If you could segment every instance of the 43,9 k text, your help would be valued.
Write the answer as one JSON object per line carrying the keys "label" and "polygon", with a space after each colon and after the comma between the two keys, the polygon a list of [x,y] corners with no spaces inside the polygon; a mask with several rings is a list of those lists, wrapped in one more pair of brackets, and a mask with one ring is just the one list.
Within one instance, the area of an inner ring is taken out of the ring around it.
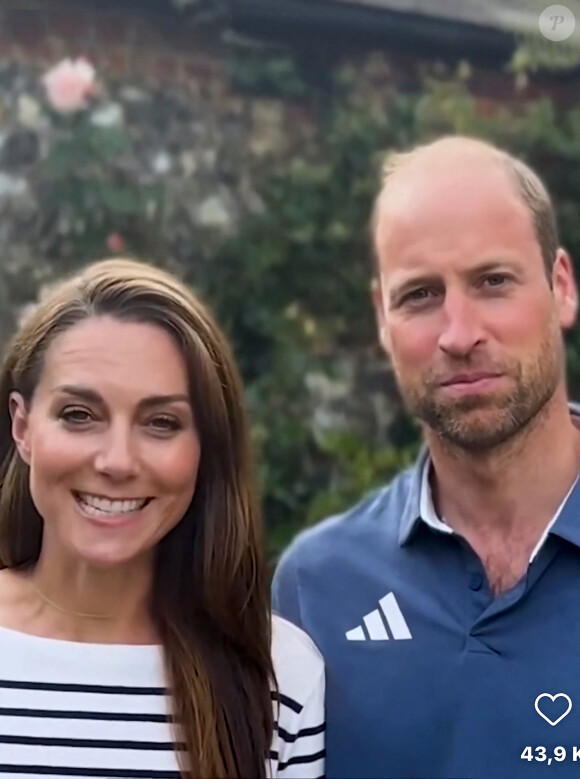
{"label": "43,9 k text", "polygon": [[567,749],[562,746],[555,747],[550,750],[543,746],[528,746],[524,748],[520,759],[530,761],[545,762],[549,765],[553,762],[562,762],[567,759],[580,762],[580,747],[574,747]]}

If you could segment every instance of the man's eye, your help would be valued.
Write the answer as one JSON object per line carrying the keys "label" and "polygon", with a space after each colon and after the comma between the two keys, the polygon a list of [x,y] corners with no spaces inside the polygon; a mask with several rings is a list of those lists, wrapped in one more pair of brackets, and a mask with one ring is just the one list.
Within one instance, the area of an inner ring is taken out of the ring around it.
{"label": "man's eye", "polygon": [[411,302],[421,302],[427,300],[431,296],[432,292],[431,288],[424,287],[420,287],[422,288],[417,288],[406,293],[402,298],[402,303]]}
{"label": "man's eye", "polygon": [[486,276],[483,281],[487,285],[492,287],[496,287],[504,285],[508,280],[508,276],[505,274],[499,273],[495,273]]}
{"label": "man's eye", "polygon": [[88,410],[76,407],[68,407],[60,411],[59,418],[70,424],[77,425],[85,424],[93,419],[92,415]]}

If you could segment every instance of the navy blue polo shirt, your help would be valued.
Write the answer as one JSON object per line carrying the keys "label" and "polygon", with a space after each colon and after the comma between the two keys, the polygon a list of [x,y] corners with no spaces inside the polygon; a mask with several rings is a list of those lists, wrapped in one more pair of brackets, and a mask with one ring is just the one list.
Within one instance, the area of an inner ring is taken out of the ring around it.
{"label": "navy blue polo shirt", "polygon": [[420,517],[421,480],[425,461],[423,453],[415,466],[344,514],[328,520],[298,536],[284,555],[274,576],[274,609],[312,635],[327,663],[327,779],[510,779],[580,775],[580,483],[576,483],[522,580],[497,598],[489,591],[481,561],[461,536],[432,527]]}

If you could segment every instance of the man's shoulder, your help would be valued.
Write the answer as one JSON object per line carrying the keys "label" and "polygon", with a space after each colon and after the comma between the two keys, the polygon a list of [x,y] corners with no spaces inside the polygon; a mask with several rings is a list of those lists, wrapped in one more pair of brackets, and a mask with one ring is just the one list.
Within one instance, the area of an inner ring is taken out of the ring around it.
{"label": "man's shoulder", "polygon": [[414,470],[410,468],[401,472],[387,485],[374,490],[366,495],[357,503],[339,514],[331,516],[300,532],[289,546],[283,556],[283,560],[286,564],[290,561],[308,567],[331,562],[336,556],[343,558],[350,550],[359,549],[367,541],[372,544],[378,535],[397,541],[399,527],[399,521],[409,495]]}

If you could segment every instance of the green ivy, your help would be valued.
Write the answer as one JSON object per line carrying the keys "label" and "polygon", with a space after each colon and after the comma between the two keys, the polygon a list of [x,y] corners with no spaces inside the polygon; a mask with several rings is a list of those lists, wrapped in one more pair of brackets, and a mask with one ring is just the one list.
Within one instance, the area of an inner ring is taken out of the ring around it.
{"label": "green ivy", "polygon": [[[392,83],[379,90],[367,81],[364,67],[338,69],[330,90],[310,85],[289,57],[254,52],[233,60],[232,79],[239,89],[303,101],[318,119],[316,137],[285,161],[272,165],[259,182],[259,193],[266,206],[264,213],[247,219],[236,234],[209,256],[203,247],[177,270],[206,297],[231,339],[244,376],[271,550],[276,556],[299,529],[346,508],[410,463],[419,445],[419,429],[406,418],[394,393],[390,399],[395,412],[386,440],[363,440],[352,432],[340,431],[323,437],[313,434],[312,407],[305,380],[309,373],[325,371],[333,354],[370,352],[378,346],[369,297],[371,269],[368,222],[385,153],[428,141],[444,133],[466,133],[489,139],[524,158],[540,172],[555,197],[563,241],[574,258],[580,258],[580,105],[564,111],[549,100],[490,108],[471,95],[467,65],[445,78],[426,77],[419,91],[401,94]],[[115,164],[128,139],[115,132],[94,134],[88,126],[73,137],[64,133],[42,172],[47,185],[43,211],[47,220],[67,211],[83,229],[73,244],[76,264],[89,260],[112,228],[137,237],[148,256],[171,256],[172,235],[151,235],[146,215],[147,201],[162,194],[143,190]],[[577,328],[567,335],[570,392],[580,399],[580,339]],[[55,261],[55,272],[61,272],[61,254]]]}
{"label": "green ivy", "polygon": [[[123,155],[130,155],[132,151],[130,136],[123,120],[113,126],[102,126],[92,123],[92,113],[95,106],[91,105],[70,115],[51,111],[56,134],[46,158],[39,163],[33,174],[33,181],[40,205],[45,234],[53,236],[54,243],[45,247],[55,272],[67,271],[79,263],[101,257],[107,252],[107,239],[113,234],[121,235],[125,253],[138,253],[143,249],[149,253],[158,242],[152,243],[152,230],[147,216],[152,204],[156,208],[161,201],[162,195],[161,189],[150,184],[144,186],[122,167]],[[55,238],[54,223],[64,217],[70,226],[69,233],[73,238]]]}
{"label": "green ivy", "polygon": [[[322,98],[317,92],[308,96],[316,103],[320,122],[315,154],[298,154],[268,174],[261,184],[261,195],[268,206],[265,214],[248,222],[215,258],[214,271],[202,284],[233,340],[245,376],[261,469],[262,489],[272,551],[278,553],[297,530],[355,503],[364,493],[389,480],[412,460],[419,443],[418,426],[406,424],[396,396],[390,399],[397,411],[390,440],[366,442],[341,431],[321,442],[312,433],[310,404],[303,377],[324,365],[324,357],[338,350],[369,350],[377,341],[369,297],[371,268],[367,226],[382,161],[387,151],[407,148],[446,133],[472,134],[489,139],[521,156],[539,170],[554,194],[564,241],[574,257],[580,258],[580,223],[577,204],[580,200],[580,109],[560,110],[549,100],[497,108],[491,112],[469,92],[470,69],[464,65],[448,79],[427,78],[420,92],[410,95],[386,88],[380,102],[352,70],[338,73],[333,93]],[[571,393],[580,397],[580,341],[577,328],[568,337]],[[254,84],[262,83],[255,72]]]}

